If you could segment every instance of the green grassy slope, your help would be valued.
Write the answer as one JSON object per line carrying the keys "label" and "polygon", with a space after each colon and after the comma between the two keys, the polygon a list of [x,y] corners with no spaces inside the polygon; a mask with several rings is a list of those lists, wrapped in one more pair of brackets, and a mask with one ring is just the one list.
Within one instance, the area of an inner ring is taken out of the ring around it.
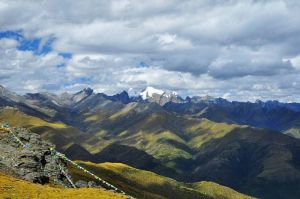
{"label": "green grassy slope", "polygon": [[88,126],[87,131],[91,134],[98,138],[98,143],[94,140],[89,140],[83,144],[85,148],[94,153],[101,151],[105,147],[114,142],[117,142],[124,145],[128,145],[144,151],[163,162],[165,165],[173,167],[175,159],[184,159],[186,160],[193,159],[195,155],[202,145],[212,139],[216,139],[224,136],[236,128],[245,128],[242,126],[225,124],[212,122],[206,119],[200,119],[181,116],[164,110],[156,104],[130,104],[121,110],[104,119],[99,112],[94,114],[90,113],[84,114],[88,117],[84,120]]}
{"label": "green grassy slope", "polygon": [[[163,110],[161,107],[151,104],[131,104],[118,111],[99,116],[100,112],[90,112],[82,113],[80,119],[87,131],[87,135],[77,129],[59,122],[53,123],[25,115],[15,110],[0,111],[0,119],[6,121],[15,126],[25,126],[47,137],[61,148],[68,147],[75,143],[79,144],[89,151],[95,153],[100,151],[112,143],[132,146],[154,157],[165,168],[177,171],[176,175],[170,175],[166,172],[159,174],[171,177],[180,181],[195,182],[202,180],[217,182],[241,192],[266,198],[287,198],[294,198],[299,195],[297,187],[300,183],[300,144],[299,140],[275,132],[243,126],[218,123],[205,119],[188,117]],[[76,145],[69,150],[79,155],[86,154],[83,149],[80,153],[76,153],[80,147]],[[128,163],[132,162],[139,153],[133,150]],[[141,163],[143,169],[156,172],[156,170],[149,168],[145,168],[143,163],[151,159],[145,157],[146,161]]]}
{"label": "green grassy slope", "polygon": [[[202,182],[190,184],[181,183],[172,179],[161,176],[148,171],[145,171],[133,168],[124,164],[118,163],[108,163],[96,164],[88,162],[84,162],[80,161],[79,164],[106,180],[114,184],[135,197],[147,199],[154,199],[158,198],[161,199],[165,198],[184,199],[195,199],[199,198],[208,199],[216,198],[221,199],[250,199],[251,197],[241,194],[229,188],[210,182]],[[72,168],[72,174],[74,179],[91,179],[91,178],[79,170]]]}
{"label": "green grassy slope", "polygon": [[8,124],[13,127],[23,127],[28,129],[35,133],[39,134],[45,139],[49,140],[56,145],[58,149],[62,150],[68,147],[74,143],[79,143],[84,140],[89,138],[82,132],[76,128],[67,125],[61,122],[49,122],[39,118],[27,115],[20,111],[16,109],[12,108],[0,108],[0,122],[4,122]]}
{"label": "green grassy slope", "polygon": [[217,182],[226,186],[234,188],[235,190],[262,198],[270,199],[274,198],[283,199],[295,199],[299,197],[300,191],[296,188],[300,183],[300,143],[297,139],[275,132],[271,132],[264,129],[254,129],[249,127],[242,129],[236,129],[222,138],[211,141],[203,145],[196,158],[190,180],[197,181],[200,179],[204,180]]}

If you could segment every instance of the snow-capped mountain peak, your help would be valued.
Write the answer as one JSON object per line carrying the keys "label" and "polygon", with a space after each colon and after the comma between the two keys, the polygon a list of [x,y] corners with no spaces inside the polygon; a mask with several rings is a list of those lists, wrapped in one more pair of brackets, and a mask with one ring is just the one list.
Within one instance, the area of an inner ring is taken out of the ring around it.
{"label": "snow-capped mountain peak", "polygon": [[161,90],[148,86],[147,88],[140,93],[140,97],[144,100],[146,100],[150,102],[155,102],[161,105],[163,105],[171,101],[174,102],[183,102],[184,100],[179,96],[178,96],[177,92],[173,91],[165,91]]}
{"label": "snow-capped mountain peak", "polygon": [[166,92],[163,91],[150,86],[147,87],[147,88],[140,93],[140,95],[144,101],[145,100],[149,98],[149,97],[153,97],[154,94],[161,95],[162,95]]}

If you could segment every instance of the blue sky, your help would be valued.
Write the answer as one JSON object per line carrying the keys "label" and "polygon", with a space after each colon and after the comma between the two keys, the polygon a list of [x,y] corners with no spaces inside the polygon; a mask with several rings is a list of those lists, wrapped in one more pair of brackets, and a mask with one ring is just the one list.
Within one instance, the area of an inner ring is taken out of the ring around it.
{"label": "blue sky", "polygon": [[[0,32],[0,39],[3,38],[7,38],[16,40],[18,43],[17,49],[21,51],[32,51],[34,54],[39,55],[46,54],[52,51],[51,44],[53,43],[54,39],[55,38],[50,38],[44,43],[42,43],[42,38],[31,38],[33,39],[26,38],[23,36],[22,31],[2,31],[4,32]],[[61,53],[61,55],[66,55],[66,53]]]}
{"label": "blue sky", "polygon": [[177,0],[171,1],[155,0],[150,2],[129,0],[105,1],[88,0],[83,2],[63,0],[44,1],[38,2],[34,1],[0,0],[0,84],[20,93],[48,91],[53,92],[76,91],[85,87],[92,87],[98,92],[105,92],[111,94],[127,90],[139,91],[149,85],[165,90],[173,90],[182,95],[211,95],[217,97],[224,97],[231,100],[253,101],[257,99],[267,100],[272,99],[284,101],[299,101],[300,97],[300,30],[300,2],[295,0],[246,1],[208,1],[181,1]]}

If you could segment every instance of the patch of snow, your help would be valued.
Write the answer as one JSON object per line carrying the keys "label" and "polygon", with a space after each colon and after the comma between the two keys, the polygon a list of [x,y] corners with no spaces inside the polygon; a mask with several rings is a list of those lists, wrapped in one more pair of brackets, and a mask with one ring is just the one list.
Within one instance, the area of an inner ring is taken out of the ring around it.
{"label": "patch of snow", "polygon": [[145,100],[148,99],[148,98],[153,96],[153,94],[162,95],[166,92],[163,91],[158,89],[156,89],[152,87],[148,86],[145,90],[140,93],[140,95],[144,101]]}

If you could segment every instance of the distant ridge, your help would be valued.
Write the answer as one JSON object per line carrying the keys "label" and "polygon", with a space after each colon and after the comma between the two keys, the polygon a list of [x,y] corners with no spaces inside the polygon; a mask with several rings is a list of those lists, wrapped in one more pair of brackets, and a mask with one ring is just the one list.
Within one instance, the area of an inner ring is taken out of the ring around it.
{"label": "distant ridge", "polygon": [[69,93],[64,93],[60,95],[48,93],[36,93],[19,96],[9,95],[7,90],[0,98],[0,119],[15,126],[25,126],[33,132],[39,134],[45,139],[52,141],[61,152],[66,152],[74,159],[83,159],[87,161],[116,161],[121,162],[181,181],[194,182],[204,179],[217,182],[235,189],[241,192],[267,199],[280,198],[293,198],[297,199],[300,182],[299,155],[300,141],[292,137],[299,138],[300,126],[300,114],[297,103],[282,103],[275,101],[264,102],[260,101],[252,102],[231,102],[225,99],[207,96],[201,97],[192,97],[179,100],[179,96],[165,103],[161,99],[165,99],[164,94],[157,97],[158,101],[148,95],[148,99],[144,100],[138,96],[134,97],[125,92],[112,96],[101,93],[96,93],[90,89],[84,89],[73,94]]}

